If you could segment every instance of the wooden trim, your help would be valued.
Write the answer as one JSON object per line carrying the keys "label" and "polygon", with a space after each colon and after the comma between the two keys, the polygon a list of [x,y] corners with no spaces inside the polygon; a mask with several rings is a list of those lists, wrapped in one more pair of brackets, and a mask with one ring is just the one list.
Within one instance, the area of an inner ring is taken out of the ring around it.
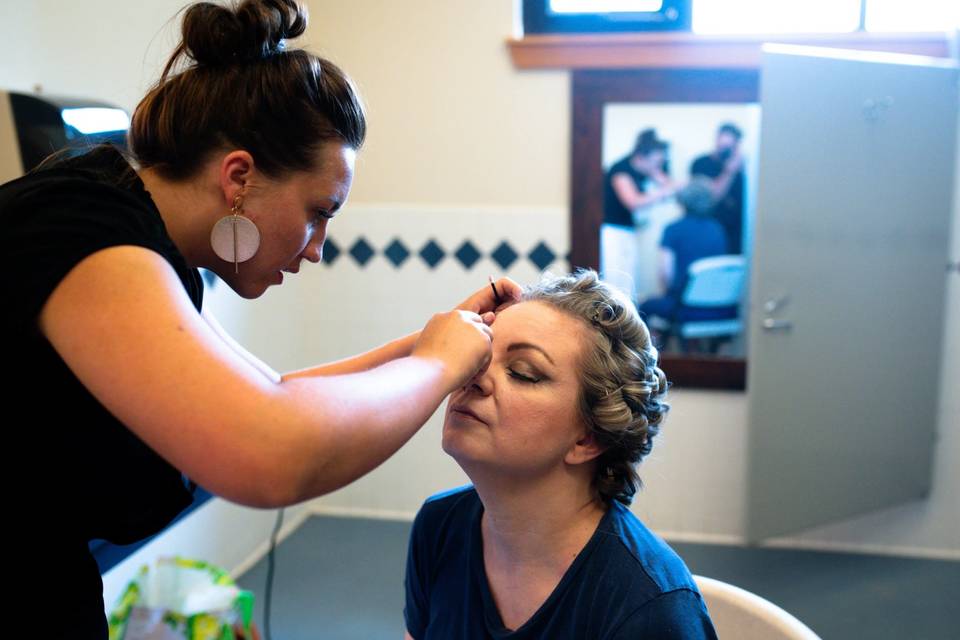
{"label": "wooden trim", "polygon": [[757,69],[760,65],[762,44],[770,42],[837,48],[892,52],[942,58],[949,57],[950,45],[944,33],[898,34],[860,32],[839,34],[719,36],[672,32],[653,33],[553,35],[539,35],[508,39],[507,43],[515,67],[522,69],[602,69],[645,68]]}
{"label": "wooden trim", "polygon": [[674,386],[686,388],[700,388],[738,390],[745,390],[746,382],[746,360],[741,358],[702,357],[692,356],[681,356],[673,354],[662,354],[659,366],[664,372],[668,381]]}

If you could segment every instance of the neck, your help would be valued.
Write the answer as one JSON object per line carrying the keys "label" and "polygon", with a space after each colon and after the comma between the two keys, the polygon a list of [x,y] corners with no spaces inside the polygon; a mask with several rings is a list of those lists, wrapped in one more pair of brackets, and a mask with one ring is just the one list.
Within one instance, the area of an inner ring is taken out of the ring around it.
{"label": "neck", "polygon": [[519,482],[514,479],[484,478],[482,474],[472,474],[475,478],[474,484],[484,505],[484,514],[481,522],[485,549],[504,562],[514,566],[534,564],[567,566],[589,541],[606,509],[590,486],[589,476],[585,476],[582,468],[575,471],[560,470],[538,479],[524,478]]}
{"label": "neck", "polygon": [[[190,267],[212,268],[215,258],[209,239],[210,233],[219,211],[224,215],[227,210],[222,206],[217,190],[203,185],[214,184],[202,179],[180,181],[171,181],[158,174],[153,168],[147,168],[137,172],[160,214],[170,238],[184,257]],[[203,212],[215,212],[209,214]]]}

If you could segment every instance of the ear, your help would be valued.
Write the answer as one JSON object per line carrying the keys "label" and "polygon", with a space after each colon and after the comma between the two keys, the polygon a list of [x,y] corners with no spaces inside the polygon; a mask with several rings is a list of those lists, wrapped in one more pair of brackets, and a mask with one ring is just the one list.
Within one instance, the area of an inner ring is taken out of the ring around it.
{"label": "ear", "polygon": [[228,207],[232,206],[235,197],[243,191],[248,182],[252,179],[254,171],[254,161],[252,155],[244,150],[233,150],[222,157],[219,166],[219,183]]}
{"label": "ear", "polygon": [[595,459],[603,453],[607,448],[598,443],[596,436],[592,431],[585,429],[581,438],[574,443],[565,456],[564,460],[568,465],[583,464]]}

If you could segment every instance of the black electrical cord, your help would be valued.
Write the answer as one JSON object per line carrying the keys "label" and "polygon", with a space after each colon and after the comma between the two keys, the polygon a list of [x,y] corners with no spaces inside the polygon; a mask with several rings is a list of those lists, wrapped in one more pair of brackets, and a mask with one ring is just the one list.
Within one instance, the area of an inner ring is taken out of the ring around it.
{"label": "black electrical cord", "polygon": [[264,602],[264,628],[266,640],[272,640],[271,627],[270,628],[271,607],[275,560],[275,554],[277,539],[283,520],[284,509],[279,509],[274,529],[271,536],[270,547],[268,554],[268,564]]}

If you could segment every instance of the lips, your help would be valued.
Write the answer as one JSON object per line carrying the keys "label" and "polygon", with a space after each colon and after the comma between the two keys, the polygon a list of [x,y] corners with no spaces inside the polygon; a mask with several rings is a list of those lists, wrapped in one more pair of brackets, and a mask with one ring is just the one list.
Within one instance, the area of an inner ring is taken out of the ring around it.
{"label": "lips", "polygon": [[487,422],[481,418],[474,412],[464,405],[455,405],[451,408],[451,412],[467,415],[482,423],[487,424]]}

